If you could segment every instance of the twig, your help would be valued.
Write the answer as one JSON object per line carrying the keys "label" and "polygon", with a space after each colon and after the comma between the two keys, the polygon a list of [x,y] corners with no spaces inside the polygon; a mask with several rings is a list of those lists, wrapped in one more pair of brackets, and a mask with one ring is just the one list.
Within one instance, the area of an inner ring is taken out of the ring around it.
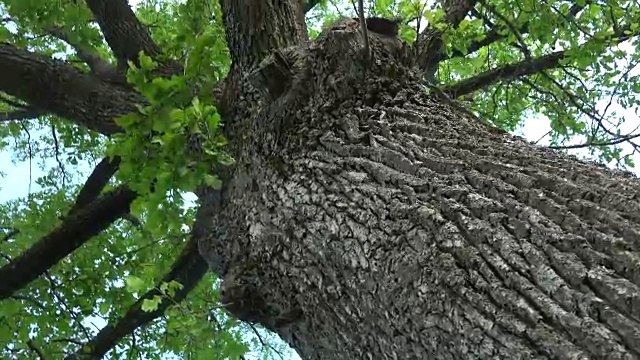
{"label": "twig", "polygon": [[62,186],[65,187],[67,183],[67,176],[65,168],[60,158],[60,148],[55,126],[52,122],[51,125],[52,137],[54,141],[55,154],[55,158],[59,168],[62,174]]}

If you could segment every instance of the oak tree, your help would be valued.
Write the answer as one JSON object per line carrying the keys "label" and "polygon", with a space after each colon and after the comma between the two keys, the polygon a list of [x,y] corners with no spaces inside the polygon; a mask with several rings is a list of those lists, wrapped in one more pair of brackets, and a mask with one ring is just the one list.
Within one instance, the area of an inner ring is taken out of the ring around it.
{"label": "oak tree", "polygon": [[[640,182],[629,173],[582,160],[557,150],[584,147],[603,160],[632,168],[638,132],[623,132],[626,119],[609,108],[638,109],[638,79],[640,6],[634,1],[402,1],[367,1],[366,14],[356,14],[349,3],[290,0],[154,1],[133,5],[125,0],[2,1],[0,37],[0,134],[17,159],[46,158],[55,166],[38,180],[39,190],[3,204],[0,280],[0,336],[3,358],[161,358],[171,353],[183,358],[241,358],[253,349],[243,334],[259,325],[277,334],[305,359],[415,358],[632,359],[640,357],[640,258]],[[550,122],[549,146],[542,147],[511,134],[531,115],[543,115]],[[187,207],[186,193],[197,194],[197,207]],[[98,318],[107,324],[94,331],[87,323]],[[92,163],[90,175],[72,167]]]}

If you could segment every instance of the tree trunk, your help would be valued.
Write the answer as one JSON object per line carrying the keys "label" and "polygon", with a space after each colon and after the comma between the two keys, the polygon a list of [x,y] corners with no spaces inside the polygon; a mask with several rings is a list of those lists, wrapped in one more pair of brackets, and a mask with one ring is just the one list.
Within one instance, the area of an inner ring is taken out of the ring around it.
{"label": "tree trunk", "polygon": [[221,192],[203,193],[195,233],[200,235],[200,251],[214,271],[224,278],[222,300],[239,319],[261,323],[282,336],[304,359],[631,359],[640,358],[640,184],[636,178],[530,145],[521,139],[495,131],[452,106],[427,95],[417,76],[407,68],[407,50],[397,40],[369,32],[372,63],[365,63],[360,29],[348,20],[330,29],[309,45],[281,50],[262,64],[260,69],[237,83],[241,94],[228,114],[228,130],[237,162],[223,177],[225,184]]}

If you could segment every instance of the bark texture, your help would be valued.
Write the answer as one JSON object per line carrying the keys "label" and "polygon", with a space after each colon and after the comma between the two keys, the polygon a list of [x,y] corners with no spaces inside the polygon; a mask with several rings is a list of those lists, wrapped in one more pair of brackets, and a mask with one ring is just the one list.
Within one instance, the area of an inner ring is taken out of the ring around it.
{"label": "bark texture", "polygon": [[0,89],[10,95],[15,96],[33,105],[43,112],[52,113],[65,118],[73,119],[77,123],[97,132],[107,135],[113,134],[121,130],[113,121],[120,116],[136,111],[135,103],[144,103],[142,96],[130,89],[113,86],[97,77],[89,74],[85,74],[64,61],[53,59],[47,56],[20,49],[12,45],[2,43],[0,47],[0,66],[2,73],[0,80]]}
{"label": "bark texture", "polygon": [[[237,163],[226,175],[222,192],[202,193],[203,205],[196,224],[201,253],[215,272],[224,278],[222,299],[232,313],[244,321],[259,322],[280,334],[305,359],[633,359],[640,358],[640,182],[634,177],[533,146],[518,138],[496,133],[478,121],[426,95],[417,75],[404,65],[410,63],[407,49],[396,39],[370,34],[374,62],[366,68],[357,21],[348,20],[334,26],[312,43],[279,51],[261,63],[260,69],[236,84],[240,93],[228,114]],[[264,72],[286,78],[284,89],[272,85]],[[277,70],[287,63],[290,71]]]}
{"label": "bark texture", "polygon": [[[428,26],[412,50],[370,22],[371,63],[366,62],[358,20],[342,19],[313,42],[308,42],[301,15],[318,3],[314,0],[221,0],[221,5],[233,67],[225,82],[215,91],[237,165],[216,172],[224,181],[223,190],[200,189],[201,204],[192,236],[162,281],[176,280],[185,286],[171,301],[164,301],[154,313],[142,312],[140,304],[158,293],[152,289],[67,359],[101,358],[124,337],[158,317],[171,303],[184,299],[209,268],[225,279],[221,298],[229,311],[242,320],[260,323],[278,333],[306,359],[632,359],[640,358],[640,184],[637,179],[530,145],[520,139],[497,133],[445,101],[427,96],[421,78],[432,79],[439,62],[448,57],[442,51],[442,31]],[[159,76],[181,73],[179,63],[165,57],[125,0],[85,0],[120,66],[116,69],[90,49],[73,46],[92,71],[85,74],[68,63],[7,44],[0,44],[0,90],[29,104],[5,119],[51,113],[108,136],[121,131],[114,120],[144,102],[144,98],[122,80],[129,60],[135,63],[141,50],[160,63]],[[122,215],[136,195],[123,186],[114,193],[98,196],[118,165],[105,160],[92,174],[68,217],[54,231],[0,270],[0,299],[13,294]],[[566,54],[558,52],[494,69],[439,91],[455,98],[495,83],[556,67]],[[448,26],[455,27],[476,4],[474,0],[442,1]],[[497,27],[467,49],[471,52],[510,35]],[[611,36],[612,43],[627,40],[634,34],[627,23]],[[44,32],[69,42],[62,28],[51,28]],[[569,19],[584,7],[575,3],[567,12]],[[528,23],[517,32],[528,32]]]}

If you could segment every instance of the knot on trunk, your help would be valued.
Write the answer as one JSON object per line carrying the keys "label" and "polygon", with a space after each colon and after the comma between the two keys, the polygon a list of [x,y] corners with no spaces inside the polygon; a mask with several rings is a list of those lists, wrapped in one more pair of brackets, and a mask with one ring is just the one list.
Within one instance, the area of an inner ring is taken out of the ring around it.
{"label": "knot on trunk", "polygon": [[297,79],[302,77],[305,66],[305,51],[298,46],[291,47],[277,50],[261,62],[256,70],[253,71],[249,76],[253,85],[262,92],[263,97],[270,102],[280,97],[292,88]]}
{"label": "knot on trunk", "polygon": [[[366,23],[367,29],[371,32],[381,35],[394,38],[398,37],[400,19],[389,19],[378,17],[370,17],[366,19]],[[359,21],[359,19],[355,18],[353,20]]]}

